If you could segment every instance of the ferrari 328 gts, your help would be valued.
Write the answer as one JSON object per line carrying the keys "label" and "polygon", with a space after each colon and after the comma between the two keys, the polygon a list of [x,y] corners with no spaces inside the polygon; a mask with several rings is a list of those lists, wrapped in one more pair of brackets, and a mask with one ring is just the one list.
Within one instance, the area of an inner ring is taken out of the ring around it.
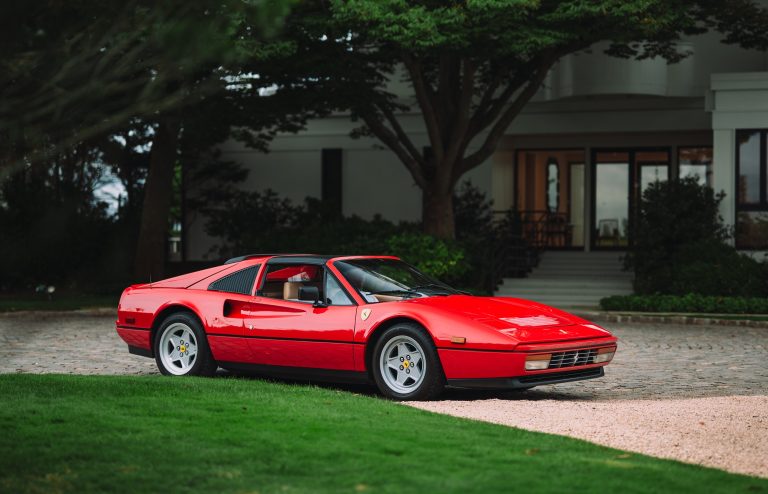
{"label": "ferrari 328 gts", "polygon": [[213,375],[218,367],[281,376],[345,382],[373,382],[385,396],[400,400],[425,400],[437,397],[445,387],[516,389],[601,377],[616,351],[616,338],[604,329],[578,317],[538,303],[514,298],[470,296],[431,278],[394,256],[259,255],[240,256],[216,267],[152,283],[132,286],[123,291],[118,308],[117,331],[131,353],[154,358],[161,373],[168,375]]}

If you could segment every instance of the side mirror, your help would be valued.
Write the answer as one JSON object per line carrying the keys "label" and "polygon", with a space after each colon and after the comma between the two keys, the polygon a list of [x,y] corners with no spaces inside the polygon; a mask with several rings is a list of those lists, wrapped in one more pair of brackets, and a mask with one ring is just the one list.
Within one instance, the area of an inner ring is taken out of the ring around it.
{"label": "side mirror", "polygon": [[298,296],[299,300],[304,301],[309,301],[313,302],[313,307],[325,307],[328,305],[320,301],[320,293],[318,287],[312,286],[300,286],[299,289]]}

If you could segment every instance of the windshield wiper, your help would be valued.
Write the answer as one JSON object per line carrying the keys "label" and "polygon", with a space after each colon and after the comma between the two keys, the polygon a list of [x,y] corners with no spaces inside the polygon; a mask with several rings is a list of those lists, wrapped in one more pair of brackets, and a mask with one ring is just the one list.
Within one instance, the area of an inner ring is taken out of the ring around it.
{"label": "windshield wiper", "polygon": [[436,295],[451,295],[453,290],[443,285],[435,283],[427,283],[429,284],[424,284],[413,287],[409,289],[412,291],[417,291],[430,288],[442,290],[442,291],[434,293]]}
{"label": "windshield wiper", "polygon": [[398,295],[400,294],[413,296],[415,297],[421,295],[417,291],[409,289],[397,289],[393,290],[388,290],[372,292],[365,292],[369,295]]}

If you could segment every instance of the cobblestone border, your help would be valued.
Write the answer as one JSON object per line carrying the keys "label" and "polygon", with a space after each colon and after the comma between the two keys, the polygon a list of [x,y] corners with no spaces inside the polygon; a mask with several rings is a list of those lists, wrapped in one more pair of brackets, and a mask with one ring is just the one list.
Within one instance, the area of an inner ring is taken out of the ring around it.
{"label": "cobblestone border", "polygon": [[617,314],[602,312],[595,312],[573,311],[573,313],[586,319],[598,322],[634,323],[679,324],[699,325],[736,326],[756,328],[768,328],[768,321],[751,320],[743,319],[719,319],[715,317],[702,317],[694,315],[645,314],[638,313],[630,314]]}

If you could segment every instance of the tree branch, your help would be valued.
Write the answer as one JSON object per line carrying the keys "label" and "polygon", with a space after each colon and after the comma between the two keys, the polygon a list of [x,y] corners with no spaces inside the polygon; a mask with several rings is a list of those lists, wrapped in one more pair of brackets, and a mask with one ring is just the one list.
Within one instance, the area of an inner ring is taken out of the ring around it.
{"label": "tree branch", "polygon": [[510,124],[532,97],[536,94],[554,61],[550,60],[542,63],[537,70],[536,74],[524,88],[515,98],[513,102],[504,110],[485,139],[483,145],[475,152],[468,156],[460,162],[457,170],[456,179],[469,170],[479,165],[493,154],[500,139]]}
{"label": "tree branch", "polygon": [[470,110],[473,94],[475,76],[477,65],[472,61],[468,59],[464,59],[462,63],[463,67],[461,91],[458,105],[451,134],[450,142],[443,161],[449,166],[453,168],[458,157],[462,156],[459,151],[463,151],[462,145],[470,123]]}
{"label": "tree branch", "polygon": [[416,61],[407,53],[403,53],[403,58],[404,64],[409,72],[415,91],[417,100],[421,108],[436,161],[439,162],[443,160],[443,144],[440,132],[440,127],[435,110],[431,100],[430,89],[424,79],[422,70],[420,64]]}
{"label": "tree branch", "polygon": [[370,112],[361,115],[368,128],[388,147],[394,152],[410,172],[417,185],[423,189],[428,185],[422,172],[421,164],[414,159],[401,145],[395,133],[391,130],[374,114]]}
{"label": "tree branch", "polygon": [[424,162],[423,156],[415,146],[408,135],[403,129],[399,122],[390,108],[389,108],[384,105],[379,106],[381,111],[394,131],[397,137],[400,142],[410,154],[415,161],[421,166],[423,166]]}

